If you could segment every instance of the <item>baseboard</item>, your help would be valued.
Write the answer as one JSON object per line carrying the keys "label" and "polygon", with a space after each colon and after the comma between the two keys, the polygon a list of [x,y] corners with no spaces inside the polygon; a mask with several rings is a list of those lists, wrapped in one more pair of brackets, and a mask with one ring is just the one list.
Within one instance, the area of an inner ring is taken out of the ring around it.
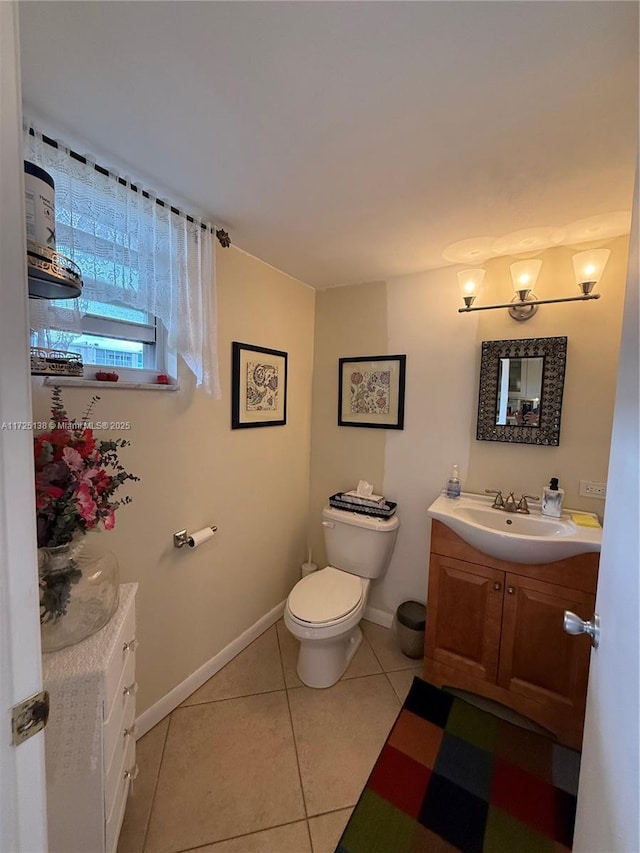
{"label": "baseboard", "polygon": [[374,623],[382,626],[386,628],[391,628],[393,620],[393,614],[383,610],[367,606],[364,612],[363,618]]}
{"label": "baseboard", "polygon": [[141,714],[136,720],[136,738],[140,738],[185,700],[189,696],[241,652],[270,627],[278,621],[284,611],[285,602],[284,600],[268,613],[247,629],[238,637],[174,688],[157,702]]}

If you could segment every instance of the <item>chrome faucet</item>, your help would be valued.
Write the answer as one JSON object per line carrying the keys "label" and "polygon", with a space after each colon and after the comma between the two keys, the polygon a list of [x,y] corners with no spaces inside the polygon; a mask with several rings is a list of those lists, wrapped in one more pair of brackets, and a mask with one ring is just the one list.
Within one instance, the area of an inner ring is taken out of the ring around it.
{"label": "chrome faucet", "polygon": [[538,496],[527,495],[523,494],[517,503],[513,491],[510,492],[506,500],[503,497],[501,490],[493,490],[485,489],[485,493],[495,496],[491,507],[512,513],[531,514],[526,500],[539,500]]}
{"label": "chrome faucet", "polygon": [[511,491],[505,501],[504,506],[504,510],[507,512],[517,512],[517,506],[514,495],[513,491]]}

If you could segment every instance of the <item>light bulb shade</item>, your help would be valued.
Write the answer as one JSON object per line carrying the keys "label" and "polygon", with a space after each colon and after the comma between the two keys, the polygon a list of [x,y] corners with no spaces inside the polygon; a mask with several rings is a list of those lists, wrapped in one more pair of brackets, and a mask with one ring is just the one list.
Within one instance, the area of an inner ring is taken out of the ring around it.
{"label": "light bulb shade", "polygon": [[589,290],[598,283],[602,275],[610,254],[610,249],[592,249],[577,254],[573,256],[573,265],[577,284],[581,287],[587,283],[591,284]]}
{"label": "light bulb shade", "polygon": [[486,271],[481,268],[463,270],[457,274],[461,295],[465,298],[475,298],[480,292]]}
{"label": "light bulb shade", "polygon": [[537,259],[531,259],[514,263],[510,266],[510,270],[512,278],[513,288],[516,293],[523,291],[533,291],[542,265],[542,261]]}

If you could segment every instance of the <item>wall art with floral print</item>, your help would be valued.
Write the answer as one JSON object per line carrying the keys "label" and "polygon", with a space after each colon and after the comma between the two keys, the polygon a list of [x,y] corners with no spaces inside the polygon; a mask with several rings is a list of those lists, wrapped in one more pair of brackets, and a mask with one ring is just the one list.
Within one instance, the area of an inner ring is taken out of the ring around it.
{"label": "wall art with floral print", "polygon": [[251,427],[282,425],[286,424],[287,364],[288,353],[280,351],[233,341],[232,346],[232,429]]}
{"label": "wall art with floral print", "polygon": [[404,429],[404,404],[406,355],[393,355],[391,356],[370,356],[346,358],[339,358],[338,397],[338,425],[343,426],[394,429]]}

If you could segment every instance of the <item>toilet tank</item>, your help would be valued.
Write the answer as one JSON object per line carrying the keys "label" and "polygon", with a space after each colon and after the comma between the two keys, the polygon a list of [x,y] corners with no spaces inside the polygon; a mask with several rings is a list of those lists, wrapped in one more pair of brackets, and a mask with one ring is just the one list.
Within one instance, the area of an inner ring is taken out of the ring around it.
{"label": "toilet tank", "polygon": [[331,566],[364,578],[377,578],[383,575],[389,564],[394,547],[399,526],[399,520],[395,515],[390,518],[381,518],[325,507],[322,512],[322,522],[327,555]]}

